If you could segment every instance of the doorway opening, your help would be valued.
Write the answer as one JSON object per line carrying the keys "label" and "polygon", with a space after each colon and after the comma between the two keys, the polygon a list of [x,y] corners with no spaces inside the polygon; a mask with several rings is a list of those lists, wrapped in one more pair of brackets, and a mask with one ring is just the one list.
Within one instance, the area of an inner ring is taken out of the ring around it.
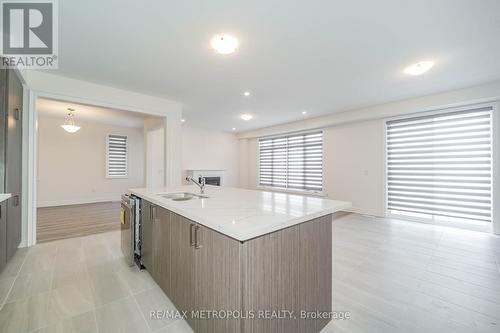
{"label": "doorway opening", "polygon": [[[152,129],[164,131],[165,119],[140,113],[44,98],[37,98],[37,152],[36,159],[37,167],[36,180],[37,188],[36,199],[37,211],[36,236],[38,242],[77,237],[120,229],[120,197],[130,188],[145,187],[152,167],[147,157],[148,147]],[[164,158],[155,161],[154,170],[158,170],[155,181],[164,184]],[[154,151],[164,151],[163,141],[157,142],[159,134],[155,134]]]}

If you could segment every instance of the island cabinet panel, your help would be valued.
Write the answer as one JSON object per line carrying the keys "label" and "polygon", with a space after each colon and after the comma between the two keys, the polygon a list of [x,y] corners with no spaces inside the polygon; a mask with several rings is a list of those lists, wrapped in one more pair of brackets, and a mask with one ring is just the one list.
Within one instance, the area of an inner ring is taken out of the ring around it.
{"label": "island cabinet panel", "polygon": [[[300,310],[310,313],[318,311],[328,313],[332,310],[332,216],[320,217],[315,223],[304,223],[299,226],[299,259],[298,263],[299,267],[299,285],[298,294]],[[299,327],[298,332],[320,332],[323,327],[331,320],[327,319],[305,319],[298,321]]]}
{"label": "island cabinet panel", "polygon": [[[332,306],[332,214],[241,242],[160,207],[143,200],[143,235],[142,256],[144,265],[178,310],[187,312],[187,321],[196,333],[317,333],[328,323],[328,319],[308,319],[301,316],[319,311],[330,313]],[[229,312],[241,314],[244,318],[232,319],[220,319],[213,315],[224,316]]]}
{"label": "island cabinet panel", "polygon": [[[195,309],[200,310],[217,311],[218,314],[224,315],[230,311],[239,311],[241,308],[241,282],[240,259],[240,242],[239,242],[201,225],[196,225],[195,228],[195,283]],[[240,331],[240,319],[209,319],[205,318],[195,320],[194,332],[215,333],[231,333]]]}
{"label": "island cabinet panel", "polygon": [[[243,320],[243,333],[272,333],[276,332],[291,333],[315,333],[320,331],[330,320],[323,320],[302,318],[301,315],[316,311],[330,312],[332,307],[331,303],[332,273],[332,214],[244,242],[242,246],[244,264],[243,291],[243,310],[256,312],[256,318]],[[282,319],[273,319],[259,318],[259,312],[279,310],[293,311],[293,318],[287,318],[289,313],[281,313]]]}
{"label": "island cabinet panel", "polygon": [[245,277],[243,283],[243,310],[255,313],[255,318],[244,320],[244,332],[277,333],[286,333],[297,332],[295,318],[276,319],[260,318],[265,311],[283,310],[296,312],[298,308],[298,302],[297,293],[299,285],[298,276],[299,248],[298,227],[292,227],[251,240],[243,244],[244,256],[246,260],[245,271]]}
{"label": "island cabinet panel", "polygon": [[[170,242],[171,248],[170,255],[171,261],[170,265],[171,269],[171,282],[170,291],[167,295],[179,311],[191,311],[195,309],[195,256],[193,244],[193,229],[195,224],[182,216],[172,213],[171,217],[170,232]],[[194,327],[194,321],[190,315],[186,319],[191,326]]]}
{"label": "island cabinet panel", "polygon": [[170,235],[171,229],[171,221],[173,213],[161,207],[158,207],[152,212],[155,213],[152,225],[153,225],[152,231],[153,233],[152,237],[153,241],[152,275],[158,284],[167,295],[170,294],[171,280],[171,243],[170,245],[171,239]]}
{"label": "island cabinet panel", "polygon": [[142,199],[141,217],[142,223],[142,227],[141,258],[143,264],[151,275],[153,275],[153,217],[152,219],[153,211],[153,205],[149,202]]}

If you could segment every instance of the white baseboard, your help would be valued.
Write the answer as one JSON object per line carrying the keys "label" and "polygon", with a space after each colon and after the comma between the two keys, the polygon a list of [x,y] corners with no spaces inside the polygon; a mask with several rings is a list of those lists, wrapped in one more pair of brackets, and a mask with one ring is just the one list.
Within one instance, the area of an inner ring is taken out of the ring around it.
{"label": "white baseboard", "polygon": [[75,199],[61,200],[46,202],[41,202],[37,203],[37,208],[51,207],[56,206],[75,205],[80,204],[84,204],[104,202],[110,202],[108,201],[116,202],[121,200],[121,196],[111,196],[107,197],[92,198],[80,199]]}

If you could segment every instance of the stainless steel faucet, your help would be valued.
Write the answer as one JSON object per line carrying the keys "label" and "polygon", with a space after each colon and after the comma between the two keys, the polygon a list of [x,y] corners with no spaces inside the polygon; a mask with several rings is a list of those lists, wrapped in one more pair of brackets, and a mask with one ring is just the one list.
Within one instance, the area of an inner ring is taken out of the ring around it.
{"label": "stainless steel faucet", "polygon": [[204,177],[200,177],[199,180],[199,182],[194,179],[193,177],[189,176],[187,176],[186,179],[186,181],[191,182],[198,186],[200,189],[200,193],[203,194],[204,194],[205,180],[205,178]]}

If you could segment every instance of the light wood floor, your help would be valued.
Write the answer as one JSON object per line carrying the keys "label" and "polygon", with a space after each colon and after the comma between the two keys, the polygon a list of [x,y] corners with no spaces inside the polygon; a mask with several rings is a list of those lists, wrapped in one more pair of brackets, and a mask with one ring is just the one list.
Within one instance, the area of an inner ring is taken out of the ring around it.
{"label": "light wood floor", "polygon": [[[388,219],[376,219],[352,214],[333,221],[333,279],[332,298],[334,311],[348,311],[351,315],[350,320],[334,320],[320,333],[479,333],[500,333],[500,238],[489,234]],[[120,231],[94,235],[43,243],[28,249],[20,249],[0,275],[0,332],[84,332],[88,333],[117,332],[193,333],[183,319],[154,320],[150,316],[150,311],[169,311],[175,307],[147,273],[126,265],[120,249]]]}
{"label": "light wood floor", "polygon": [[37,209],[37,241],[42,242],[101,233],[120,229],[120,202],[104,202],[102,203],[97,203],[49,207]]}

